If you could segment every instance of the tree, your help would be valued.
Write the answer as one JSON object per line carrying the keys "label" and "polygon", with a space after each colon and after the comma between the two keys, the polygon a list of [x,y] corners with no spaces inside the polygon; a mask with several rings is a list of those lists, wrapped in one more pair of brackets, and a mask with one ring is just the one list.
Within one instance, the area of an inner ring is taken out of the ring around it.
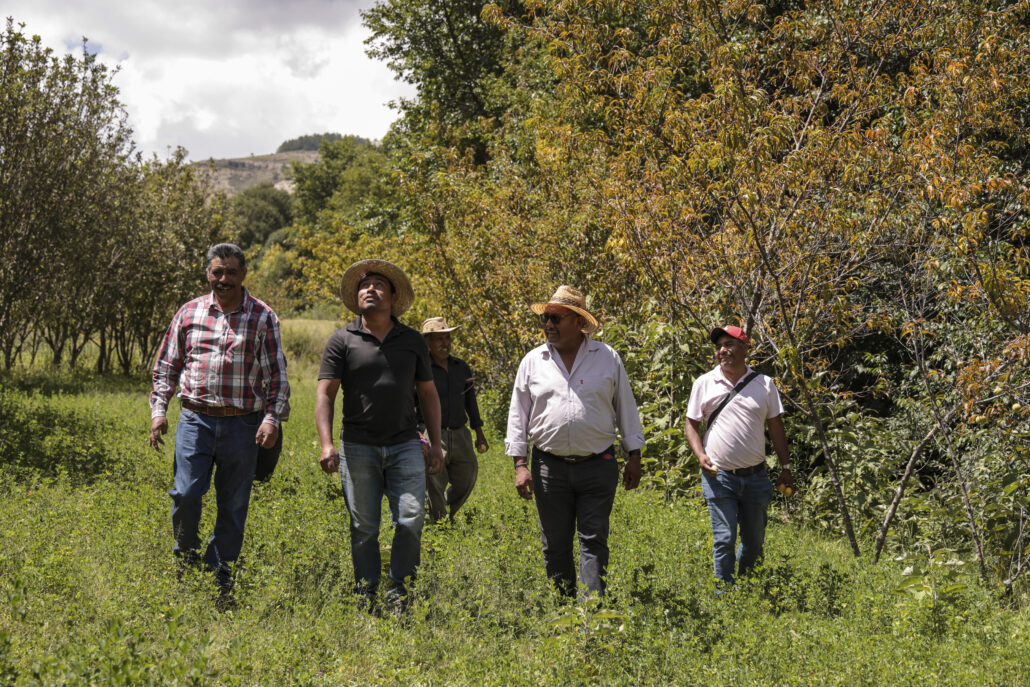
{"label": "tree", "polygon": [[247,252],[264,247],[269,238],[276,232],[292,224],[293,216],[293,199],[288,192],[275,188],[273,183],[267,182],[246,189],[235,195],[231,201],[231,222],[238,244]]}
{"label": "tree", "polygon": [[[118,200],[110,198],[111,184],[134,158],[131,133],[108,72],[84,47],[80,56],[58,57],[35,36],[26,36],[10,17],[0,38],[0,253],[5,257],[0,263],[0,344],[6,368],[12,365],[35,319],[46,312],[56,293],[67,284],[82,285],[77,269],[62,269],[63,260],[72,255],[72,265],[79,264],[83,250],[90,251],[89,230],[111,217]],[[52,343],[58,356],[68,338],[68,332],[51,326]],[[80,331],[91,326],[84,321],[75,327]]]}

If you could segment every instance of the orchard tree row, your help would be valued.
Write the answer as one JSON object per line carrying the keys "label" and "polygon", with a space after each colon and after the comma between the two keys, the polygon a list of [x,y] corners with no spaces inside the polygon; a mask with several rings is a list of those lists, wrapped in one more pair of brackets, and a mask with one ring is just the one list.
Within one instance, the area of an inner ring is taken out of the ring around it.
{"label": "orchard tree row", "polygon": [[136,150],[110,72],[83,47],[81,55],[58,56],[9,18],[0,36],[0,256],[0,363],[9,370],[20,361],[34,360],[41,349],[47,350],[54,365],[74,365],[90,343],[97,347],[96,369],[104,371],[116,366],[127,372],[149,362],[175,307],[197,291],[203,265],[197,256],[225,230],[218,198],[210,199],[179,149],[166,161],[144,160]]}

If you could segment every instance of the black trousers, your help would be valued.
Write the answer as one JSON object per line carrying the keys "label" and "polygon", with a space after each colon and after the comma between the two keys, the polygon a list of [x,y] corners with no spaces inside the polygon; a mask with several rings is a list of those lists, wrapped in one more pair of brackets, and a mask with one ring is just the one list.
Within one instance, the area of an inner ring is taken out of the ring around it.
{"label": "black trousers", "polygon": [[599,456],[577,463],[568,463],[559,458],[534,449],[532,468],[536,504],[539,518],[546,572],[562,594],[573,597],[576,592],[576,577],[573,565],[573,534],[578,533],[580,547],[579,566],[580,579],[590,592],[603,595],[609,555],[608,541],[610,516],[619,479],[618,461],[611,450],[606,452],[607,457]]}

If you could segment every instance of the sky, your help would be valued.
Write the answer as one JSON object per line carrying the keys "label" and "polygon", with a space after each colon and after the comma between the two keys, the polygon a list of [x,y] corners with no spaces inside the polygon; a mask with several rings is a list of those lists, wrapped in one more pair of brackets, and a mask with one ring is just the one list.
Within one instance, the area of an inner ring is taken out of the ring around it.
{"label": "sky", "polygon": [[365,56],[366,32],[358,12],[375,4],[372,0],[4,0],[0,5],[0,23],[10,17],[57,52],[81,54],[83,37],[88,38],[88,48],[105,64],[119,70],[113,77],[130,120],[138,150],[164,158],[178,145],[187,149],[191,160],[269,154],[285,140],[306,134],[333,132],[380,140],[397,114],[387,103],[414,94],[414,88],[396,79],[386,65]]}

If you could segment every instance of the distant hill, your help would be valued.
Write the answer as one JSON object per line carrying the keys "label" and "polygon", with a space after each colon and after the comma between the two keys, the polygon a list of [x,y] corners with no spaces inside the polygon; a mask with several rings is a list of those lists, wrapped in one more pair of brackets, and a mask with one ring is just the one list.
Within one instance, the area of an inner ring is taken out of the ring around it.
{"label": "distant hill", "polygon": [[292,174],[292,162],[310,163],[318,159],[319,153],[313,150],[295,150],[293,151],[241,158],[213,160],[193,163],[204,174],[209,174],[214,190],[223,192],[231,196],[247,188],[271,181],[276,187],[292,193],[293,189]]}

